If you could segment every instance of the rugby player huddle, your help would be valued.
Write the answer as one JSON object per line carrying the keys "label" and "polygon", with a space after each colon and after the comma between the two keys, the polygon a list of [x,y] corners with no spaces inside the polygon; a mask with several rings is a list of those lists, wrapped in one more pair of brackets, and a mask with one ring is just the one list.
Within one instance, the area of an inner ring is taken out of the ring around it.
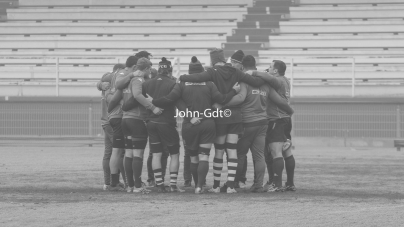
{"label": "rugby player huddle", "polygon": [[[214,178],[213,187],[207,191],[214,193],[236,193],[235,188],[246,188],[247,153],[251,149],[254,166],[254,183],[248,191],[253,192],[274,192],[295,191],[294,179],[295,160],[291,151],[291,117],[294,111],[289,105],[290,81],[284,76],[286,68],[285,62],[274,60],[266,72],[257,72],[255,58],[250,55],[245,56],[241,50],[234,52],[227,64],[222,49],[214,49],[210,53],[212,67],[205,69],[196,57],[192,57],[189,67],[189,75],[182,75],[177,81],[172,75],[172,63],[163,58],[157,70],[153,69],[150,60],[151,53],[142,51],[128,58],[125,65],[115,65],[112,73],[106,73],[96,87],[103,92],[102,107],[102,123],[105,133],[105,149],[103,161],[104,177],[104,190],[149,193],[148,187],[157,187],[159,192],[185,192],[177,184],[179,167],[180,139],[176,127],[176,116],[183,116],[182,135],[185,153],[184,158],[184,187],[190,187],[193,178],[196,194],[203,193],[206,186],[206,178],[209,171],[209,156],[212,145],[214,145],[213,174]],[[147,163],[148,175],[148,186],[141,181],[144,152],[148,139],[150,149]],[[225,152],[228,172],[227,180],[221,188],[220,183]],[[169,156],[170,186],[165,186],[164,181],[168,155]],[[286,168],[287,182],[282,186],[282,171]],[[265,169],[267,170],[270,179],[264,184]],[[120,173],[124,182],[120,183]]]}

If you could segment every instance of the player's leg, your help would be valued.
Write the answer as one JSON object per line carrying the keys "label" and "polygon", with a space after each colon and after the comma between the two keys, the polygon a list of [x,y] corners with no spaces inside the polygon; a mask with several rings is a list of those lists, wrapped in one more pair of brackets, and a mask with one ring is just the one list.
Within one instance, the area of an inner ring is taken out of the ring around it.
{"label": "player's leg", "polygon": [[192,183],[191,163],[191,161],[190,152],[185,145],[185,143],[183,143],[184,145],[184,162],[183,173],[184,183],[184,187],[190,187],[192,186],[191,181]]}
{"label": "player's leg", "polygon": [[159,192],[167,192],[164,187],[164,184],[162,176],[162,168],[161,161],[163,150],[164,148],[159,135],[158,130],[157,124],[152,122],[148,122],[147,124],[147,128],[149,136],[149,141],[150,151],[152,152],[153,156],[152,161],[152,165],[156,187],[160,188],[159,189]]}
{"label": "player's leg", "polygon": [[149,191],[145,189],[142,185],[141,177],[143,165],[144,151],[147,144],[147,140],[148,134],[146,126],[144,121],[142,120],[135,119],[131,119],[134,123],[132,128],[131,129],[132,137],[133,153],[133,157],[132,166],[134,178],[134,192],[137,192],[148,193]]}
{"label": "player's leg", "polygon": [[209,156],[212,145],[213,144],[200,144],[200,146],[198,152],[199,163],[198,168],[198,182],[196,186],[195,193],[202,192],[202,190],[203,186],[206,181],[206,177],[208,173],[209,169]]}
{"label": "player's leg", "polygon": [[266,167],[264,151],[265,147],[265,140],[267,128],[267,124],[263,126],[259,126],[259,128],[256,132],[256,135],[252,144],[251,149],[254,165],[254,183],[252,188],[251,186],[251,192],[263,192],[263,184]]}
{"label": "player's leg", "polygon": [[269,143],[271,140],[271,136],[272,130],[274,126],[275,122],[271,121],[268,124],[265,141],[265,148],[264,152],[268,175],[268,181],[264,186],[264,190],[268,191],[268,190],[273,188],[274,186],[273,182],[274,177],[273,166],[273,158],[271,154],[271,151],[269,147]]}
{"label": "player's leg", "polygon": [[244,167],[240,176],[239,183],[239,187],[241,188],[245,188],[247,179],[246,175],[247,171],[248,164],[248,160],[247,155],[244,160],[244,165],[243,165]]}
{"label": "player's leg", "polygon": [[[221,135],[216,137],[214,145],[215,149],[215,154],[213,162],[213,167],[214,183],[213,188],[209,190],[210,192],[219,193],[220,191],[220,187],[221,175],[223,167],[223,157],[225,150],[226,146],[225,148],[226,135]],[[227,125],[218,125],[218,127],[222,127]]]}
{"label": "player's leg", "polygon": [[244,129],[244,132],[239,140],[238,139],[237,146],[237,153],[238,163],[236,172],[235,183],[235,187],[239,189],[239,182],[244,179],[242,179],[244,174],[245,165],[246,165],[245,161],[247,157],[247,154],[252,143],[254,139],[254,127],[249,127]]}
{"label": "player's leg", "polygon": [[[289,191],[296,191],[296,188],[294,184],[294,179],[295,163],[295,159],[292,153],[292,146],[287,146],[289,147],[285,151],[284,149],[283,151],[283,155],[285,162],[285,167],[287,175],[287,180],[285,186],[286,190]],[[291,141],[291,135],[292,125],[291,118],[284,118],[285,124],[285,135],[288,140]],[[283,145],[283,149],[286,147],[284,146]]]}
{"label": "player's leg", "polygon": [[108,124],[103,126],[104,134],[104,143],[105,145],[103,159],[102,163],[104,175],[104,185],[103,190],[108,190],[110,186],[111,180],[111,173],[109,164],[112,152],[113,132],[112,127]]}
{"label": "player's leg", "polygon": [[238,134],[228,134],[226,138],[226,149],[228,156],[228,180],[226,184],[228,188],[227,191],[229,193],[235,193],[234,186],[234,182],[236,174],[238,163],[237,152],[237,148]]}
{"label": "player's leg", "polygon": [[169,151],[167,147],[168,146],[164,146],[163,152],[162,155],[161,163],[162,167],[162,177],[165,182],[166,169],[167,171],[168,158],[170,155]]}
{"label": "player's leg", "polygon": [[132,192],[134,187],[134,182],[132,165],[133,157],[133,148],[132,141],[131,132],[130,128],[133,127],[129,124],[133,123],[126,118],[122,120],[122,130],[124,135],[125,149],[124,162],[123,160],[124,167],[124,171],[126,175],[126,180],[128,184],[127,192]]}
{"label": "player's leg", "polygon": [[119,172],[120,166],[124,164],[119,162],[122,161],[122,150],[125,146],[121,123],[122,123],[122,119],[118,118],[114,118],[110,120],[111,127],[113,128],[113,147],[110,161],[111,179],[111,190],[122,190],[118,188],[119,178]]}
{"label": "player's leg", "polygon": [[151,151],[150,153],[150,147],[149,149],[149,153],[147,161],[148,178],[147,183],[148,181],[148,186],[150,187],[154,187],[155,185],[154,175],[152,165],[152,159],[153,155]]}
{"label": "player's leg", "polygon": [[272,127],[272,129],[269,137],[269,147],[271,151],[271,155],[273,159],[274,184],[275,186],[272,191],[281,191],[283,190],[282,185],[282,175],[284,167],[284,163],[283,154],[282,150],[284,142],[286,141],[284,130],[285,126],[285,122],[282,119],[278,119],[280,120],[275,121]]}
{"label": "player's leg", "polygon": [[188,153],[189,153],[190,157],[190,171],[192,175],[194,182],[195,188],[197,187],[198,181],[198,169],[199,163],[198,150],[191,150],[188,148],[186,148]]}

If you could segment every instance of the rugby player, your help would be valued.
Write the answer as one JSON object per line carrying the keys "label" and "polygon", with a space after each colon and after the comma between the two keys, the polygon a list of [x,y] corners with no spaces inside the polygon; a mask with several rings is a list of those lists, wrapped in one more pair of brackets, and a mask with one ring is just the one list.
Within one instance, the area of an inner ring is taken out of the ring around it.
{"label": "rugby player", "polygon": [[[191,170],[195,183],[195,193],[199,194],[203,192],[202,189],[203,185],[206,180],[206,176],[209,170],[209,157],[211,146],[215,139],[215,122],[210,115],[212,111],[211,107],[213,103],[225,104],[236,94],[239,89],[239,85],[234,85],[228,94],[224,95],[219,92],[216,86],[213,82],[207,81],[209,82],[190,83],[192,82],[183,82],[176,84],[173,90],[166,96],[158,99],[154,99],[153,102],[156,106],[160,106],[165,109],[164,106],[169,106],[179,99],[183,100],[183,106],[179,105],[179,109],[185,113],[188,113],[192,112],[194,116],[185,116],[182,128],[182,136],[186,143],[186,147],[189,151],[191,158]],[[196,69],[198,73],[203,72],[203,67],[199,63],[199,69]],[[195,63],[197,59],[193,57],[191,61]]]}
{"label": "rugby player", "polygon": [[[238,163],[237,156],[237,148],[238,134],[241,134],[243,130],[241,111],[240,106],[230,107],[229,109],[231,113],[229,117],[217,118],[216,121],[216,129],[215,154],[213,166],[214,174],[214,184],[210,192],[220,193],[220,183],[221,173],[223,166],[223,155],[226,149],[228,157],[228,172],[227,193],[234,193],[238,192],[234,188],[234,182]],[[237,82],[244,82],[255,87],[261,86],[264,82],[261,78],[248,75],[226,63],[222,49],[215,49],[210,52],[211,63],[213,67],[204,72],[191,75],[184,75],[180,77],[180,80],[184,82],[194,82],[198,83],[202,82],[211,81],[216,85],[219,91],[223,94],[228,93]]]}
{"label": "rugby player", "polygon": [[[151,63],[147,58],[140,58],[137,62],[136,66],[134,65],[122,74],[125,75],[130,74],[131,80],[128,87],[123,90],[124,97],[123,98],[123,116],[122,127],[125,138],[125,170],[127,175],[129,187],[127,188],[127,192],[140,193],[146,193],[151,192],[144,187],[142,187],[141,176],[143,164],[144,149],[146,148],[148,134],[145,122],[147,114],[146,109],[151,109],[155,114],[159,114],[163,111],[151,104],[151,99],[148,99],[143,96],[142,89],[142,85],[148,77],[150,73]],[[136,101],[134,106],[132,103]]]}
{"label": "rugby player", "polygon": [[[104,183],[103,190],[109,190],[111,181],[110,173],[111,175],[109,164],[112,152],[113,132],[111,125],[109,124],[108,117],[107,107],[108,105],[105,98],[106,92],[110,87],[110,82],[104,82],[107,77],[111,77],[119,70],[126,67],[122,64],[117,64],[113,67],[113,71],[105,74],[103,76],[96,86],[99,91],[102,91],[101,106],[102,110],[101,117],[101,125],[103,129],[104,133],[104,152],[102,164],[104,176]],[[125,178],[124,181],[125,183]]]}
{"label": "rugby player", "polygon": [[[275,103],[270,103],[267,107],[267,112],[269,119],[268,129],[266,137],[267,151],[267,155],[266,159],[269,176],[269,180],[266,186],[269,192],[296,191],[296,188],[294,184],[294,178],[295,160],[291,150],[291,135],[290,135],[292,127],[291,114],[286,112]],[[256,75],[267,81],[271,80],[274,75],[277,79],[279,85],[274,87],[274,88],[282,98],[289,101],[290,97],[290,85],[289,80],[285,77],[286,65],[283,61],[275,60],[271,63],[268,73],[263,72],[251,71],[249,73]],[[286,166],[287,180],[284,187],[282,187],[282,172]]]}
{"label": "rugby player", "polygon": [[[250,189],[250,192],[263,192],[263,183],[265,172],[265,154],[264,156],[266,134],[268,126],[267,106],[268,100],[276,104],[287,112],[293,114],[292,108],[288,105],[287,100],[281,98],[279,94],[266,83],[259,87],[253,87],[244,83],[241,83],[241,90],[232,100],[222,108],[241,104],[244,131],[237,144],[238,165],[235,183],[236,185],[243,180],[243,172],[245,168],[245,160],[249,149],[251,150],[254,164],[254,183]],[[256,70],[256,62],[254,57],[250,55],[246,55],[242,60],[243,71]]]}
{"label": "rugby player", "polygon": [[[172,105],[164,108],[164,110],[161,114],[157,115],[149,111],[147,119],[147,129],[149,137],[150,151],[153,155],[152,162],[152,166],[154,174],[154,178],[159,192],[168,192],[165,188],[162,165],[162,157],[165,152],[164,149],[166,147],[171,158],[170,161],[170,192],[185,192],[177,186],[177,182],[179,166],[179,154],[180,148],[178,131],[176,130],[175,107],[176,106]],[[151,96],[151,98],[156,99],[160,98],[170,93],[176,83],[171,77],[172,67],[170,61],[163,57],[159,63],[158,76],[148,81],[143,84],[143,93]]]}

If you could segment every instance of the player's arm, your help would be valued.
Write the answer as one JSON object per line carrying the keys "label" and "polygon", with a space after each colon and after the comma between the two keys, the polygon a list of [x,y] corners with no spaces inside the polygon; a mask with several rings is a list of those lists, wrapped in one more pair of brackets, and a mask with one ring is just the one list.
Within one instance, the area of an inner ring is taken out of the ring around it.
{"label": "player's arm", "polygon": [[247,87],[248,85],[244,83],[240,83],[240,92],[236,95],[225,105],[226,107],[239,105],[240,104],[245,100],[247,93]]}
{"label": "player's arm", "polygon": [[142,87],[143,81],[139,78],[134,78],[132,84],[132,94],[135,99],[142,105],[147,109],[154,110],[155,108],[155,107],[152,103],[147,100],[143,94],[143,90]]}
{"label": "player's arm", "polygon": [[274,89],[270,88],[268,97],[276,106],[284,111],[289,115],[293,115],[294,111],[290,106],[287,101],[287,100],[281,97]]}
{"label": "player's arm", "polygon": [[105,91],[109,89],[111,81],[112,81],[113,73],[108,73],[104,74],[100,80],[100,81],[97,82],[96,86],[99,91]]}
{"label": "player's arm", "polygon": [[252,86],[253,87],[259,87],[263,85],[265,83],[263,79],[259,77],[250,75],[239,70],[236,70],[236,74],[234,74],[238,77],[238,81],[241,82],[243,82],[248,84]]}
{"label": "player's arm", "polygon": [[115,83],[115,88],[121,90],[122,90],[129,86],[129,84],[133,77],[134,77],[133,73],[131,73],[128,75],[126,75],[122,73],[123,74],[118,74]]}
{"label": "player's arm", "polygon": [[187,107],[185,103],[182,98],[178,99],[176,102],[176,106],[178,110],[182,111],[186,111]]}
{"label": "player's arm", "polygon": [[212,99],[215,103],[217,103],[221,105],[223,105],[229,102],[237,93],[237,92],[235,89],[231,89],[231,91],[229,93],[225,94],[220,93],[218,90],[216,85],[212,82],[211,82],[209,83],[208,84],[209,88],[210,88]]}
{"label": "player's arm", "polygon": [[157,99],[153,99],[152,104],[153,102],[153,105],[164,108],[166,106],[174,105],[179,98],[181,97],[182,91],[182,85],[178,83],[176,83],[174,87],[168,95],[167,93],[167,95]]}
{"label": "player's arm", "polygon": [[180,81],[187,82],[203,82],[212,81],[212,77],[213,73],[211,71],[213,70],[211,69],[208,70],[200,73],[197,73],[189,75],[184,75],[180,76]]}
{"label": "player's arm", "polygon": [[255,76],[261,78],[273,88],[276,90],[280,89],[281,85],[280,79],[265,72],[253,71],[253,76]]}

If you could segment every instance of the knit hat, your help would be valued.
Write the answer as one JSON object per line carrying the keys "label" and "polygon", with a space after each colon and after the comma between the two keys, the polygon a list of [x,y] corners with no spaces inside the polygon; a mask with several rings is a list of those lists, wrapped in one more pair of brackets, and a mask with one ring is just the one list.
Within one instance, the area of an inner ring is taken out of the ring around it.
{"label": "knit hat", "polygon": [[238,50],[231,56],[231,60],[238,63],[242,63],[242,60],[244,56],[244,54],[242,50]]}
{"label": "knit hat", "polygon": [[158,73],[163,74],[167,74],[171,72],[172,72],[172,70],[171,61],[168,61],[164,56],[159,63],[159,66]]}
{"label": "knit hat", "polygon": [[141,58],[137,61],[137,69],[142,71],[147,68],[150,67],[151,67],[152,64],[151,61],[146,58],[143,57]]}
{"label": "knit hat", "polygon": [[192,74],[204,72],[204,69],[202,65],[197,58],[198,57],[193,56],[191,59],[191,63],[189,65],[189,72],[187,73]]}
{"label": "knit hat", "polygon": [[212,65],[214,65],[219,62],[221,62],[226,63],[225,56],[224,58],[224,53],[222,49],[214,49],[210,52],[210,56]]}

